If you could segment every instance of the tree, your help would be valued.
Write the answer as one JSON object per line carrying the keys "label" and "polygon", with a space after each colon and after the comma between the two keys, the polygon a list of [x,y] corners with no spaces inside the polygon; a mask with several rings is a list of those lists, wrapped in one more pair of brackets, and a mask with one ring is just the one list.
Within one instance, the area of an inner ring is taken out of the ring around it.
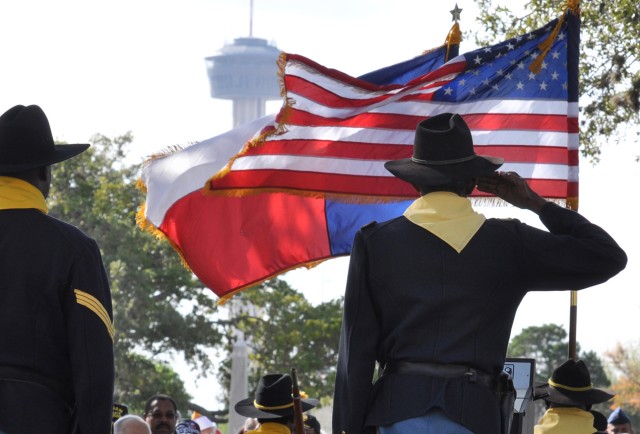
{"label": "tree", "polygon": [[[601,1],[580,1],[581,13],[580,104],[581,115],[580,126],[580,145],[582,154],[597,162],[600,151],[600,145],[610,139],[619,139],[626,131],[625,126],[637,125],[640,120],[640,70],[638,66],[640,59],[640,6],[636,0]],[[530,0],[524,5],[525,14],[518,16],[499,2],[492,0],[478,0],[479,13],[476,19],[485,31],[476,35],[476,41],[480,46],[496,40],[506,39],[540,27],[560,15],[559,2],[552,0]]]}
{"label": "tree", "polygon": [[117,365],[116,369],[117,377],[115,388],[116,402],[126,403],[131,414],[143,414],[144,404],[148,398],[157,393],[163,393],[172,397],[183,412],[191,407],[190,401],[191,397],[185,390],[184,384],[177,373],[166,363],[155,362],[144,356],[131,352],[117,356]]}
{"label": "tree", "polygon": [[[532,326],[524,329],[509,342],[508,357],[516,357],[531,358],[535,360],[537,382],[545,382],[550,378],[554,370],[568,359],[568,343],[566,330],[557,324],[545,324],[541,326]],[[597,387],[608,387],[610,383],[599,357],[593,351],[580,353],[579,343],[576,350],[579,359],[583,359],[589,370],[592,381]]]}
{"label": "tree", "polygon": [[116,401],[140,409],[147,398],[154,393],[172,393],[182,409],[187,408],[188,395],[177,375],[166,363],[168,355],[180,355],[195,369],[206,371],[211,365],[206,349],[222,343],[215,304],[191,273],[183,267],[173,249],[166,243],[139,229],[135,223],[135,214],[144,197],[136,188],[137,167],[125,164],[125,150],[132,140],[132,134],[128,133],[112,139],[98,134],[91,139],[92,147],[77,157],[53,166],[53,182],[49,200],[50,214],[75,225],[97,240],[111,284],[116,332],[115,344],[116,360]]}
{"label": "tree", "polygon": [[[260,377],[269,372],[290,373],[292,368],[296,368],[301,389],[311,397],[317,398],[332,397],[336,366],[342,309],[342,300],[334,300],[314,306],[309,303],[301,293],[290,287],[286,281],[276,278],[253,288],[248,289],[237,295],[230,301],[237,304],[232,308],[235,312],[230,320],[233,327],[245,334],[251,351],[250,358],[250,379],[251,389],[255,388]],[[229,384],[229,362],[220,372],[221,384]],[[229,329],[229,345],[233,344],[233,333]]]}
{"label": "tree", "polygon": [[605,356],[612,366],[614,371],[614,380],[613,388],[616,393],[614,400],[616,404],[623,407],[626,413],[630,415],[634,414],[634,426],[640,426],[640,341],[635,343],[624,346],[619,343],[611,350],[605,353]]}

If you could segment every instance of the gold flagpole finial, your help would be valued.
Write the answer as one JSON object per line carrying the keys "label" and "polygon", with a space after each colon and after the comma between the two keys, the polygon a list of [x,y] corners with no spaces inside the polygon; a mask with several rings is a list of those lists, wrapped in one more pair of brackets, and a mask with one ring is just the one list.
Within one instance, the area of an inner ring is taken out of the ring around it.
{"label": "gold flagpole finial", "polygon": [[445,62],[450,60],[450,49],[452,45],[459,45],[461,41],[462,37],[459,24],[460,16],[462,9],[460,9],[456,2],[455,8],[449,12],[452,14],[452,20],[454,23],[451,28],[447,36],[445,43],[447,47],[447,51],[445,59]]}

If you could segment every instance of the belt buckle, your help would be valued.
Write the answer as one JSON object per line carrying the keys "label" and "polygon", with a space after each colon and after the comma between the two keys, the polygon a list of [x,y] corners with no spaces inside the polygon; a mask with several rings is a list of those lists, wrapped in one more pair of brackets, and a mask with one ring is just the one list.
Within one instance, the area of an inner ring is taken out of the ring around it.
{"label": "belt buckle", "polygon": [[473,368],[469,368],[469,370],[463,374],[467,376],[468,376],[469,382],[472,383],[476,383],[477,381],[477,370]]}

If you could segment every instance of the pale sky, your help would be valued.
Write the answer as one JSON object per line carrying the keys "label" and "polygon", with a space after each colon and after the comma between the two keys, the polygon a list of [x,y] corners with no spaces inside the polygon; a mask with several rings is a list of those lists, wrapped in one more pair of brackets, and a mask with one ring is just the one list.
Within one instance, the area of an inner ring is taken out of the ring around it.
{"label": "pale sky", "polygon": [[[0,2],[0,108],[2,112],[17,104],[38,104],[47,112],[55,138],[70,143],[86,143],[95,132],[113,136],[132,131],[135,139],[128,160],[137,165],[147,156],[174,145],[185,145],[217,135],[231,129],[231,102],[211,99],[204,58],[212,55],[235,38],[249,36],[250,0],[22,0]],[[303,55],[324,65],[356,76],[415,56],[443,43],[452,24],[450,11],[456,2],[405,0],[254,0],[253,36],[266,39],[284,51]],[[580,179],[580,213],[608,230],[626,250],[630,260],[627,269],[608,283],[579,292],[577,339],[583,349],[604,352],[618,342],[637,341],[640,322],[640,259],[637,188],[640,184],[640,164],[633,160],[640,151],[635,134],[629,134],[629,141],[621,145],[605,144],[601,163],[594,167],[582,161]],[[330,260],[311,271],[299,270],[288,273],[286,279],[315,303],[343,294],[348,258]],[[569,326],[569,292],[527,295],[519,310],[512,334],[517,334],[523,327],[553,323]],[[209,380],[200,388],[186,372],[187,388],[205,408],[218,408],[207,388],[217,387]],[[535,226],[540,224],[535,216],[507,207],[480,210],[487,216],[516,217]],[[462,31],[477,29],[472,0],[459,0]],[[460,53],[476,48],[473,41],[462,41]],[[280,101],[268,105],[268,112],[276,111]]]}

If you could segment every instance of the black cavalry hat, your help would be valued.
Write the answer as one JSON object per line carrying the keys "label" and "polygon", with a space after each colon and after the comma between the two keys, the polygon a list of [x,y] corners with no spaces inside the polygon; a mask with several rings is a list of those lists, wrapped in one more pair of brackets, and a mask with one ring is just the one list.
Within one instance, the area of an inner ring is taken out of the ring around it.
{"label": "black cavalry hat", "polygon": [[0,118],[0,171],[7,172],[14,172],[51,165],[68,159],[86,150],[90,144],[77,144],[59,145],[55,144],[47,117],[41,108],[36,105],[25,106],[17,105],[6,111]]}
{"label": "black cavalry hat", "polygon": [[[292,393],[293,382],[291,376],[287,374],[267,374],[260,379],[254,398],[247,398],[242,400],[235,404],[235,411],[240,415],[253,418],[272,419],[288,416],[294,414],[294,407]],[[319,401],[315,399],[302,398],[301,401],[302,412],[307,411],[316,406]]]}
{"label": "black cavalry hat", "polygon": [[545,401],[559,404],[570,405],[589,405],[604,402],[614,397],[614,395],[602,390],[593,387],[588,369],[582,360],[575,361],[570,359],[554,370],[551,378],[546,384],[536,387],[535,394],[540,395],[548,393],[548,396],[544,397]]}
{"label": "black cavalry hat", "polygon": [[398,178],[416,185],[423,185],[427,186],[444,184],[490,174],[502,165],[504,160],[498,157],[482,156],[477,155],[474,151],[471,133],[467,125],[459,114],[443,113],[423,120],[419,123],[416,129],[413,151],[413,157],[385,162],[385,168]]}

